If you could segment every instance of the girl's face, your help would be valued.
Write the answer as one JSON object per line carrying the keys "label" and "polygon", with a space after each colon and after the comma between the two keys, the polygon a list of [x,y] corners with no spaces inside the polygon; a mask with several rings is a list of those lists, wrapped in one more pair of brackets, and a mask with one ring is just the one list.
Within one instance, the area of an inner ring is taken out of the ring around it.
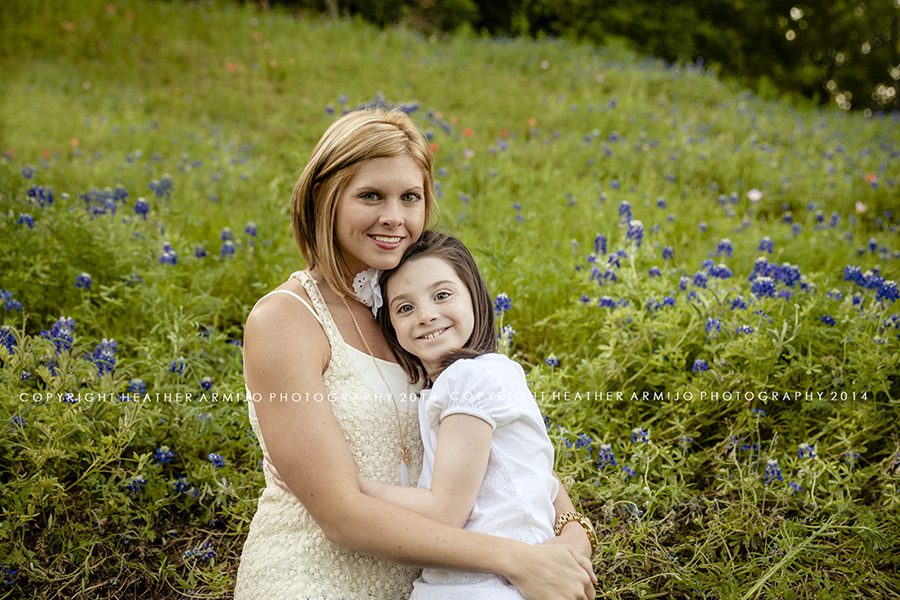
{"label": "girl's face", "polygon": [[390,276],[387,302],[390,318],[400,344],[405,350],[419,358],[428,373],[432,373],[439,367],[441,358],[450,352],[462,348],[471,337],[474,327],[474,310],[469,290],[460,279],[451,265],[441,258],[425,256],[408,261]]}
{"label": "girl's face", "polygon": [[404,154],[398,156],[375,158],[363,162],[337,199],[336,228],[338,246],[351,271],[356,273],[372,267],[383,270],[391,269],[397,265],[405,250],[420,237],[424,227],[425,213],[424,175],[420,167],[410,156]]}

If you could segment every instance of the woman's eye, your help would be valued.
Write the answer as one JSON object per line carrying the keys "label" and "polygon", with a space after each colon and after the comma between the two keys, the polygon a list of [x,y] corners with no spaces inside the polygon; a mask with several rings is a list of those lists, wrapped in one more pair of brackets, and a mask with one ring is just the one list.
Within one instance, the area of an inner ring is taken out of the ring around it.
{"label": "woman's eye", "polygon": [[402,198],[405,202],[409,202],[412,203],[421,200],[421,198],[418,194],[412,193],[407,193],[402,196]]}
{"label": "woman's eye", "polygon": [[373,192],[367,192],[365,193],[360,195],[360,198],[367,201],[373,201],[378,199],[378,197],[377,193]]}

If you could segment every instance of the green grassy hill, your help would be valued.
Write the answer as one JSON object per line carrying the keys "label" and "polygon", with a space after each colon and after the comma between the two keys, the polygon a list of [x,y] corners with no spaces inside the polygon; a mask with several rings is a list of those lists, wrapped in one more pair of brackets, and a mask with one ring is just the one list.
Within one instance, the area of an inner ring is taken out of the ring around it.
{"label": "green grassy hill", "polygon": [[[486,40],[464,33],[433,40],[411,32],[214,2],[13,2],[0,4],[0,317],[0,598],[227,597],[262,482],[259,449],[246,420],[239,344],[244,320],[255,300],[303,265],[289,231],[289,193],[316,139],[339,113],[366,103],[405,104],[434,144],[442,226],[472,246],[493,293],[508,293],[513,303],[503,322],[515,329],[510,351],[525,367],[557,448],[557,469],[600,531],[598,598],[889,597],[900,592],[897,570],[900,457],[896,432],[900,386],[900,320],[897,309],[900,116],[869,117],[758,99],[699,70],[643,59],[618,48],[594,48],[556,41]],[[126,391],[150,400],[120,402]]]}

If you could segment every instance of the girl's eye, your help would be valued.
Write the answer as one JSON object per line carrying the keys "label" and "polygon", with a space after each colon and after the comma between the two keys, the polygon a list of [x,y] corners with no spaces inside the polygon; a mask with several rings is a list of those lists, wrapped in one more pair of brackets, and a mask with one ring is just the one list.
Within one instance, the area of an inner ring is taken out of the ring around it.
{"label": "girl's eye", "polygon": [[402,199],[406,202],[412,203],[417,202],[422,199],[421,198],[418,194],[412,193],[407,193],[402,196]]}
{"label": "girl's eye", "polygon": [[409,312],[413,309],[412,305],[408,304],[403,304],[396,309],[397,314],[404,314]]}
{"label": "girl's eye", "polygon": [[435,295],[435,299],[439,301],[444,300],[450,297],[451,296],[450,292],[444,291],[440,291]]}

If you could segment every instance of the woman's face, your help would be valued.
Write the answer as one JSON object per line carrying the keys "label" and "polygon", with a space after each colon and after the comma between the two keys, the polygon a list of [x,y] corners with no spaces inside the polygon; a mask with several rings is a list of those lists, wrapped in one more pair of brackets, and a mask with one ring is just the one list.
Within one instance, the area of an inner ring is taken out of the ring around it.
{"label": "woman's face", "polygon": [[424,228],[425,213],[424,175],[420,167],[409,155],[375,158],[362,162],[356,173],[345,187],[337,201],[336,234],[339,248],[351,271],[356,273],[372,267],[383,270],[395,268],[406,249],[419,238]]}

